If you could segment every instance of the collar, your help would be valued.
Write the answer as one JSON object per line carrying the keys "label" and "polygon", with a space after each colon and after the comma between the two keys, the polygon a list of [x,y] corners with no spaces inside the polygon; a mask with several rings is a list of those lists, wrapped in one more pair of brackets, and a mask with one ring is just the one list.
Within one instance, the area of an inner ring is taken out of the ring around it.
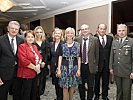
{"label": "collar", "polygon": [[7,34],[10,42],[12,38],[13,39],[16,40],[16,36],[14,37],[12,37],[8,34],[10,33]]}
{"label": "collar", "polygon": [[106,36],[105,34],[104,36],[98,35],[100,39],[104,38],[105,40]]}
{"label": "collar", "polygon": [[89,41],[89,36],[86,38],[83,36],[82,38],[84,41],[84,39],[88,39]]}
{"label": "collar", "polygon": [[126,35],[125,37],[121,38],[119,38],[119,40],[122,39],[122,41],[125,41],[127,37]]}

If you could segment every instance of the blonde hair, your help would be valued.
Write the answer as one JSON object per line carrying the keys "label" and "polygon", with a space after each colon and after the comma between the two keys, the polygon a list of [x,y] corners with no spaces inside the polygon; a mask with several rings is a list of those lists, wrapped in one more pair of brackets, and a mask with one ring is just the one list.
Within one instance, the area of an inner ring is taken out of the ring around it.
{"label": "blonde hair", "polygon": [[37,26],[34,30],[35,37],[35,41],[39,40],[38,39],[36,32],[39,28],[40,29],[42,30],[42,35],[41,39],[43,42],[46,38],[44,30],[41,26]]}
{"label": "blonde hair", "polygon": [[73,34],[73,41],[75,37],[75,29],[70,27],[68,27],[65,31],[65,40],[67,40],[67,32],[68,34],[71,30]]}
{"label": "blonde hair", "polygon": [[53,41],[56,41],[55,36],[56,31],[60,31],[61,35],[61,40],[64,40],[63,35],[63,31],[61,29],[57,28],[55,28],[52,35]]}

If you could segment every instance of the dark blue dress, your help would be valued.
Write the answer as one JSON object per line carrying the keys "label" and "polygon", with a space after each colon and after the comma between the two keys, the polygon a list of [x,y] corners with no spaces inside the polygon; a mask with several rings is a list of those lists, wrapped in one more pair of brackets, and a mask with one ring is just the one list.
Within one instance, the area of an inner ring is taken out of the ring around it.
{"label": "dark blue dress", "polygon": [[59,79],[59,83],[60,87],[65,88],[74,87],[74,88],[78,86],[78,84],[81,84],[81,78],[76,76],[76,74],[78,67],[78,57],[80,57],[80,44],[78,42],[74,42],[73,46],[71,47],[67,47],[67,43],[65,43],[60,46],[62,46],[61,53],[62,58],[61,71],[61,78]]}

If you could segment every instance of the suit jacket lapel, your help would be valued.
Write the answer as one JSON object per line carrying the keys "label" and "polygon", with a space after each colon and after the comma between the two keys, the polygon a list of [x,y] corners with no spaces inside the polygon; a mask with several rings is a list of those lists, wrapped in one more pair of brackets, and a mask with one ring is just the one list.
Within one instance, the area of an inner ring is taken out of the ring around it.
{"label": "suit jacket lapel", "polygon": [[82,45],[83,37],[81,38],[79,38],[80,46],[81,49],[79,50],[82,51]]}
{"label": "suit jacket lapel", "polygon": [[124,45],[126,45],[128,41],[128,38],[127,37],[121,45],[120,46],[121,49]]}
{"label": "suit jacket lapel", "polygon": [[109,41],[110,41],[108,36],[106,34],[106,43],[104,48],[106,48],[107,44],[108,46]]}
{"label": "suit jacket lapel", "polygon": [[9,48],[9,49],[12,53],[14,55],[10,42],[7,34],[5,36],[5,42]]}
{"label": "suit jacket lapel", "polygon": [[103,48],[102,44],[101,44],[99,36],[97,36],[99,43],[99,45]]}
{"label": "suit jacket lapel", "polygon": [[92,37],[90,35],[89,39],[88,50],[89,51],[92,44]]}
{"label": "suit jacket lapel", "polygon": [[21,39],[17,36],[16,36],[17,48],[21,42]]}

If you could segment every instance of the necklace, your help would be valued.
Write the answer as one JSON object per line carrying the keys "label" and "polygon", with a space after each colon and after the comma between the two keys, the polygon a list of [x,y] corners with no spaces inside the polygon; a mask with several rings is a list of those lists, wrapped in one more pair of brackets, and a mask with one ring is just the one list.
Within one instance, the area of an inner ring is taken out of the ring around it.
{"label": "necklace", "polygon": [[71,43],[67,42],[67,46],[70,47],[72,47],[74,43],[74,41],[70,42]]}

